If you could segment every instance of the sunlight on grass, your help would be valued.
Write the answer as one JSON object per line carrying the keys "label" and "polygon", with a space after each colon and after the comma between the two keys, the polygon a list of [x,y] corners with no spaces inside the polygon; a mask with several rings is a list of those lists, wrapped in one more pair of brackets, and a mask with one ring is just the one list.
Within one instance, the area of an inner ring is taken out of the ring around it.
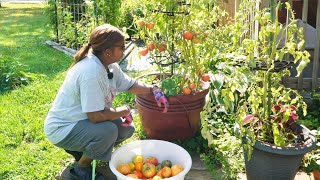
{"label": "sunlight on grass", "polygon": [[26,16],[30,16],[30,17],[34,15],[26,13],[22,13],[20,14],[15,14],[11,16],[15,17],[19,17]]}
{"label": "sunlight on grass", "polygon": [[44,13],[44,5],[34,4],[11,4],[3,3],[0,9],[0,59],[4,59],[11,62],[18,62],[25,65],[23,71],[35,73],[39,75],[45,75],[26,86],[0,94],[0,122],[2,122],[0,129],[0,179],[54,179],[57,173],[71,161],[71,156],[53,145],[47,140],[43,131],[43,123],[46,116],[56,94],[65,77],[65,73],[73,58],[53,49],[44,43],[50,39],[52,33],[47,25],[47,18]]}
{"label": "sunlight on grass", "polygon": [[[12,46],[16,46],[17,44],[17,42],[15,41],[9,41],[11,40],[7,41],[9,40],[5,41],[2,41],[1,39],[3,38],[0,38],[0,44],[2,46],[10,46],[8,47]],[[2,49],[0,46],[0,51]]]}

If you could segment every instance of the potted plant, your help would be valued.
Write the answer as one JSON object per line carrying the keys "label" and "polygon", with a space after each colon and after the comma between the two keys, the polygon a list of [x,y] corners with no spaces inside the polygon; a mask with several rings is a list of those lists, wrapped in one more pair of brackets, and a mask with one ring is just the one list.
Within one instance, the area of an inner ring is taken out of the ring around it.
{"label": "potted plant", "polygon": [[157,70],[156,76],[152,77],[145,75],[146,79],[157,85],[166,94],[170,105],[166,114],[162,112],[163,109],[158,107],[152,95],[140,95],[136,97],[137,104],[142,123],[148,137],[150,138],[170,140],[182,139],[186,139],[195,135],[196,131],[200,128],[200,113],[205,103],[205,97],[209,90],[207,82],[210,80],[210,76],[206,73],[206,66],[205,64],[210,56],[210,43],[206,43],[206,39],[210,37],[210,33],[212,26],[218,19],[215,7],[211,1],[205,0],[202,4],[195,1],[153,0],[140,2],[144,5],[143,17],[136,17],[136,22],[140,37],[144,42],[146,46],[139,51],[140,56],[146,56],[150,62]]}
{"label": "potted plant", "polygon": [[[237,112],[237,117],[238,133],[242,140],[243,144],[247,179],[294,179],[304,155],[315,147],[315,139],[308,129],[298,124],[298,116],[296,111],[301,108],[306,115],[306,105],[297,91],[284,87],[281,83],[282,77],[286,76],[289,72],[290,64],[299,62],[297,69],[297,74],[299,75],[308,62],[309,53],[302,50],[304,42],[302,32],[297,26],[289,3],[285,3],[288,12],[291,16],[290,22],[286,24],[281,24],[277,21],[278,17],[271,12],[277,12],[281,4],[283,3],[279,2],[275,10],[262,9],[261,11],[257,11],[256,20],[259,21],[260,26],[258,39],[244,39],[243,43],[246,48],[244,48],[244,55],[247,56],[243,64],[252,69],[252,75],[249,82],[245,100],[240,103]],[[294,60],[285,63],[285,57],[288,57]],[[282,46],[278,46],[283,39],[285,40]],[[271,3],[271,7],[276,4]]]}
{"label": "potted plant", "polygon": [[305,171],[305,172],[314,174],[313,175],[315,180],[320,180],[320,141],[320,131],[318,130],[312,130],[312,133],[316,135],[318,141],[315,149],[308,153],[306,155],[304,159],[303,167]]}

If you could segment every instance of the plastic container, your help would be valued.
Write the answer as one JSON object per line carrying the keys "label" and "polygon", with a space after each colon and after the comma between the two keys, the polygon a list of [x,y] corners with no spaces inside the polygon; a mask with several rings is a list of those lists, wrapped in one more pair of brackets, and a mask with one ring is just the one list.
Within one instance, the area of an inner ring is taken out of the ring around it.
{"label": "plastic container", "polygon": [[109,163],[110,168],[113,173],[117,176],[117,180],[134,180],[134,178],[127,177],[116,170],[117,166],[122,163],[130,163],[135,155],[142,155],[145,159],[149,156],[153,156],[157,157],[159,164],[164,160],[170,160],[174,166],[174,164],[179,164],[183,166],[184,170],[177,175],[166,179],[167,180],[183,180],[185,176],[190,170],[192,164],[192,160],[190,154],[183,148],[173,143],[167,141],[159,140],[141,140],[139,141],[135,141],[122,146],[116,150],[113,154]]}

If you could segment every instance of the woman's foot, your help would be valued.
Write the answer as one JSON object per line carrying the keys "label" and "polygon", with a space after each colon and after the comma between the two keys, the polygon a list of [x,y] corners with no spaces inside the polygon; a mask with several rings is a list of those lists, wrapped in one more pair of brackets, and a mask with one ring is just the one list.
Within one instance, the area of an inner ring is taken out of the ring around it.
{"label": "woman's foot", "polygon": [[[76,180],[92,180],[92,167],[90,166],[82,167],[77,163],[76,162],[74,168],[70,169],[70,173],[73,179]],[[95,173],[95,180],[104,180],[104,177],[100,174],[96,172]]]}

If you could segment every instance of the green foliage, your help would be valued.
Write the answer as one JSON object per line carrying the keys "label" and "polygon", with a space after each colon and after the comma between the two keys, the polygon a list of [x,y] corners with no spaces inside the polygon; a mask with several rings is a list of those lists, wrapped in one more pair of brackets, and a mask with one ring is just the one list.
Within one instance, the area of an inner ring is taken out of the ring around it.
{"label": "green foliage", "polygon": [[[303,118],[301,122],[300,120],[301,124],[302,124],[309,128],[310,129],[318,129],[316,128],[320,127],[320,113],[317,109],[316,111],[307,112],[309,113],[304,117]],[[303,116],[302,113],[299,113],[302,115],[300,115],[298,116]]]}
{"label": "green foliage", "polygon": [[129,92],[122,92],[124,93],[117,94],[117,95],[114,100],[113,103],[113,107],[119,107],[124,105],[128,105],[131,108],[133,108],[135,103],[135,95]]}
{"label": "green foliage", "polygon": [[208,148],[208,144],[207,140],[206,140],[201,136],[200,132],[197,132],[195,136],[192,138],[185,140],[177,140],[172,142],[175,143],[181,146],[185,149],[191,154],[196,153],[201,153],[207,150]]}
{"label": "green foliage", "polygon": [[66,4],[57,3],[57,2],[53,0],[49,0],[48,5],[45,12],[49,19],[48,24],[52,29],[55,36],[58,32],[56,39],[60,44],[76,49],[80,48],[84,44],[86,44],[92,30],[98,25],[106,23],[111,24],[121,29],[125,32],[127,32],[130,36],[136,33],[135,27],[133,25],[133,16],[141,14],[140,9],[135,8],[138,4],[131,0],[130,1],[110,0],[106,1],[100,0],[96,0],[92,2],[85,2],[81,0],[77,1],[66,1]]}
{"label": "green foliage", "polygon": [[97,16],[98,20],[98,22],[107,22],[110,24],[114,25],[118,25],[119,24],[118,21],[121,20],[117,17],[121,17],[121,0],[95,0],[94,2],[96,5],[97,11],[96,9],[95,15]]}
{"label": "green foliage", "polygon": [[317,129],[319,130],[314,130],[312,131],[315,136],[316,136],[317,142],[316,148],[310,152],[306,154],[303,160],[303,164],[302,165],[305,172],[310,173],[313,171],[320,171],[320,128]]}
{"label": "green foliage", "polygon": [[0,59],[0,84],[1,84],[0,88],[0,92],[2,92],[15,89],[21,86],[26,85],[33,81],[33,80],[37,79],[37,75],[33,73],[25,72],[26,68],[26,65],[24,65],[16,61],[12,62],[5,59]]}

